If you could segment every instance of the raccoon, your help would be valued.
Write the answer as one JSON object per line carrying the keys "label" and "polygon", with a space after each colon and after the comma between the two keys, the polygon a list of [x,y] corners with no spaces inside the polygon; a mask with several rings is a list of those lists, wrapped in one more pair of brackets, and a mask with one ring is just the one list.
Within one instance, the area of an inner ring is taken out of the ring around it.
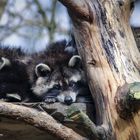
{"label": "raccoon", "polygon": [[[25,54],[21,49],[17,48],[9,48],[8,46],[4,46],[0,45],[0,99],[6,99],[8,100],[12,98],[10,97],[13,97],[8,95],[15,94],[19,95],[19,96],[18,100],[22,100],[22,101],[26,100],[28,95],[27,93],[29,92],[30,88],[29,84],[28,75],[26,71],[26,64],[25,60],[27,59]],[[17,101],[16,99],[15,101]]]}
{"label": "raccoon", "polygon": [[62,103],[69,104],[68,105],[76,101],[77,96],[83,94],[89,94],[89,89],[86,81],[86,77],[82,67],[81,60],[80,56],[77,53],[77,49],[72,46],[64,40],[52,44],[47,47],[46,50],[30,55],[25,54],[19,49],[0,48],[0,59],[1,57],[0,66],[0,98],[7,98],[7,93],[12,93],[16,92],[21,98],[21,101],[31,102],[36,101],[43,101],[47,103],[51,103],[57,101]]}
{"label": "raccoon", "polygon": [[30,84],[32,85],[31,89],[34,94],[37,98],[37,100],[40,99],[40,100],[48,103],[58,101],[66,104],[70,104],[76,101],[76,96],[82,94],[89,93],[89,89],[86,81],[86,77],[84,72],[82,68],[81,59],[76,50],[70,46],[66,44],[66,41],[60,41],[62,42],[57,42],[50,45],[46,51],[40,52],[36,54],[32,55],[33,61],[34,61],[32,66],[30,65],[28,73],[30,73]]}

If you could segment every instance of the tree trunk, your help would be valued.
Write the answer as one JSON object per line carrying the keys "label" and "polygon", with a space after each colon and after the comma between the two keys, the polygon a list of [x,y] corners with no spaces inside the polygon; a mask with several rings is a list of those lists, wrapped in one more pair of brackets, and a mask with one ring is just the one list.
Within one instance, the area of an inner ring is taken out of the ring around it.
{"label": "tree trunk", "polygon": [[139,83],[133,83],[136,82],[140,82],[140,76],[139,72],[140,66],[140,55],[134,39],[134,37],[129,24],[129,19],[131,12],[132,0],[58,0],[67,7],[70,16],[73,22],[74,30],[74,34],[80,55],[81,55],[85,69],[87,72],[87,76],[92,93],[96,108],[96,127],[94,127],[95,131],[95,139],[120,140],[136,140],[140,139],[140,113],[139,109],[140,103],[140,94]]}

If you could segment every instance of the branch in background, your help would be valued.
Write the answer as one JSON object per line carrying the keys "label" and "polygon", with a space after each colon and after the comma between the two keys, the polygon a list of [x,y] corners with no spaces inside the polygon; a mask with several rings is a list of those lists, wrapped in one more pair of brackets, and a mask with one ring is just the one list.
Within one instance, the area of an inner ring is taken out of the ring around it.
{"label": "branch in background", "polygon": [[38,0],[34,0],[34,1],[38,8],[38,11],[42,17],[42,21],[43,20],[45,26],[48,26],[49,22],[45,12],[42,7],[42,6]]}
{"label": "branch in background", "polygon": [[0,19],[4,11],[7,1],[8,0],[1,0],[0,3]]}
{"label": "branch in background", "polygon": [[8,117],[21,120],[40,129],[46,131],[59,138],[59,139],[66,140],[87,140],[87,138],[81,136],[75,132],[71,129],[66,127],[59,123],[55,120],[49,115],[45,112],[38,111],[34,109],[22,106],[16,105],[15,105],[11,103],[0,102],[0,114],[5,116]]}
{"label": "branch in background", "polygon": [[91,21],[93,19],[92,16],[91,14],[90,16],[90,10],[91,6],[86,3],[85,0],[59,0],[59,2],[60,2],[65,6],[66,6],[69,11],[73,13],[72,14],[78,17],[87,21]]}
{"label": "branch in background", "polygon": [[53,0],[52,3],[50,11],[51,13],[51,17],[50,22],[48,19],[45,11],[44,11],[42,6],[38,0],[34,0],[34,1],[38,8],[38,10],[42,18],[44,25],[47,29],[48,30],[49,38],[50,42],[53,41],[54,37],[54,33],[56,26],[55,20],[55,16],[56,6],[57,0]]}
{"label": "branch in background", "polygon": [[51,18],[50,23],[48,28],[49,30],[50,41],[53,41],[54,37],[54,33],[56,28],[55,18],[55,14],[56,8],[57,0],[53,0],[52,5],[51,14]]}

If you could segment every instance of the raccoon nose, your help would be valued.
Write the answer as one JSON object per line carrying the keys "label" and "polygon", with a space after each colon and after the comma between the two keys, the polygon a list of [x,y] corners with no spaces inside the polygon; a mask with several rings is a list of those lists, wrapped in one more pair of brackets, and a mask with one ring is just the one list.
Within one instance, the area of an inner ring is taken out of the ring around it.
{"label": "raccoon nose", "polygon": [[64,104],[65,103],[68,105],[72,104],[72,100],[73,101],[71,96],[66,96],[64,100]]}

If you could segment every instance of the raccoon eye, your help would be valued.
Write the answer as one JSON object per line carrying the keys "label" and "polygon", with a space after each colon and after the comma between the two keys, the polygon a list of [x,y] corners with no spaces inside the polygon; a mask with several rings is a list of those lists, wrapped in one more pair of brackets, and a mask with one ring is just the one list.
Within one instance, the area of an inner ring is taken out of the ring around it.
{"label": "raccoon eye", "polygon": [[52,87],[55,89],[60,89],[62,87],[58,84],[57,84]]}
{"label": "raccoon eye", "polygon": [[74,87],[76,84],[76,82],[72,81],[70,81],[69,85],[70,87]]}

